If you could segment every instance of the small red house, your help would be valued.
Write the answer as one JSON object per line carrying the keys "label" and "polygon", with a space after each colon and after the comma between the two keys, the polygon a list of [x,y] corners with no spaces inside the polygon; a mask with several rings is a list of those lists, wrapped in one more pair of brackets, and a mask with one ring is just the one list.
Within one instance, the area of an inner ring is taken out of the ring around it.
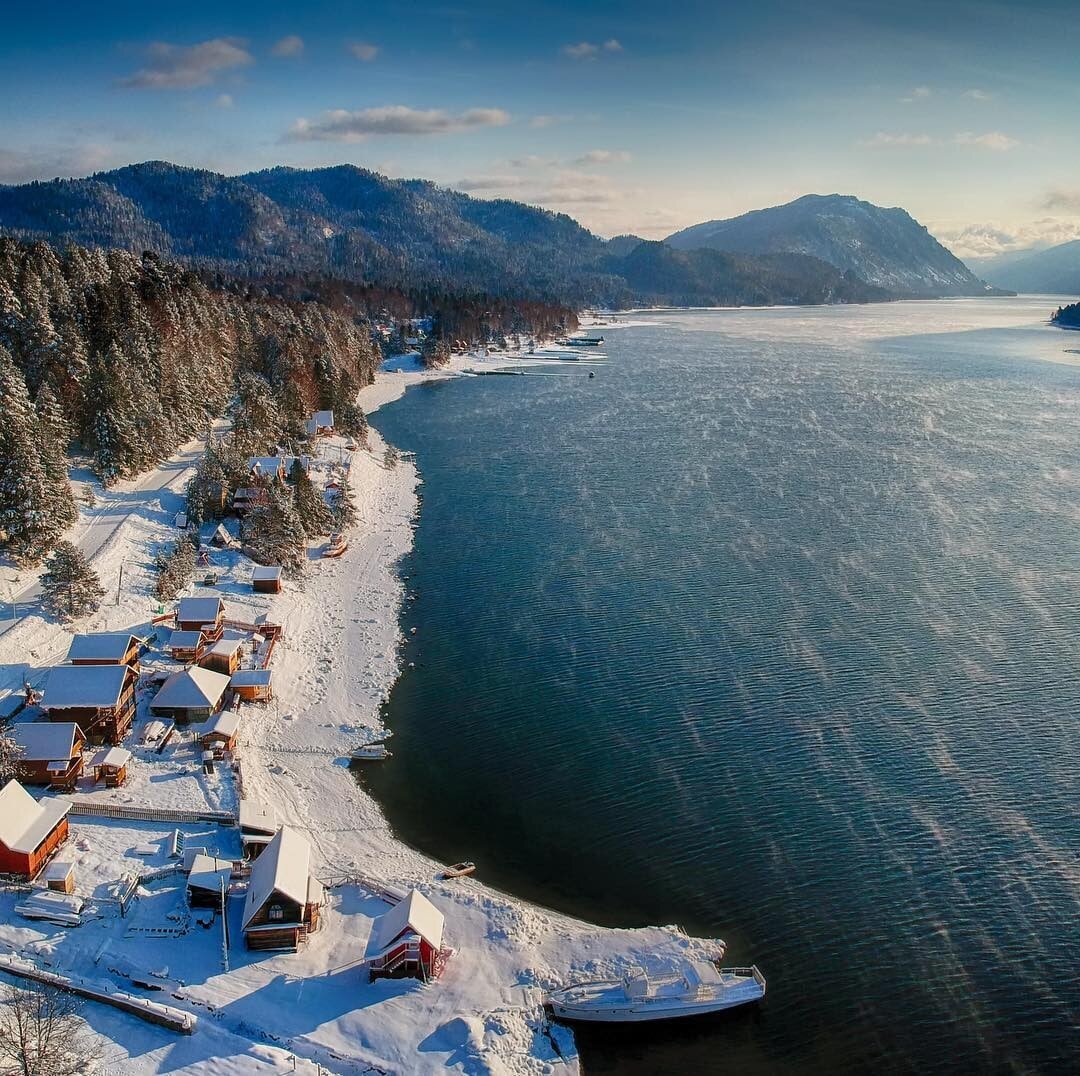
{"label": "small red house", "polygon": [[371,979],[413,977],[427,981],[438,977],[452,951],[443,947],[444,915],[422,894],[414,889],[401,902],[374,921],[366,955]]}
{"label": "small red house", "polygon": [[33,879],[68,836],[68,803],[52,798],[37,801],[13,778],[0,792],[0,873],[13,874],[26,879]]}
{"label": "small red house", "polygon": [[243,641],[239,639],[223,639],[219,640],[201,654],[198,660],[200,666],[215,672],[230,676],[239,669],[243,650]]}
{"label": "small red house", "polygon": [[76,723],[35,722],[16,724],[9,729],[8,735],[19,751],[18,776],[23,784],[46,785],[68,789],[73,788],[83,772],[83,750],[87,737]]}
{"label": "small red house", "polygon": [[252,572],[252,587],[255,592],[278,593],[282,588],[282,567],[270,565],[271,566],[256,566]]}

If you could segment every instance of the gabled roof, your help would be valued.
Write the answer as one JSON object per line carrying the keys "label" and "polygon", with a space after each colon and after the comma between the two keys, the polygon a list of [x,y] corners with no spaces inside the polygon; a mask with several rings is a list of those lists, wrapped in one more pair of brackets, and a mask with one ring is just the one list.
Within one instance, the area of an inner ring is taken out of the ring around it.
{"label": "gabled roof", "polygon": [[252,571],[252,580],[275,580],[280,578],[282,574],[282,566],[256,566]]}
{"label": "gabled roof", "polygon": [[176,613],[176,621],[181,622],[197,622],[201,624],[214,623],[224,609],[223,600],[219,597],[188,597],[180,600]]}
{"label": "gabled roof", "polygon": [[82,707],[93,708],[108,708],[116,705],[127,681],[132,674],[126,665],[101,665],[97,666],[57,666],[49,671],[42,703],[42,709]]}
{"label": "gabled roof", "polygon": [[229,686],[229,676],[198,667],[193,667],[176,672],[168,678],[150,704],[150,710],[167,709],[198,709],[216,706]]}
{"label": "gabled roof", "polygon": [[20,748],[20,760],[30,762],[69,760],[79,752],[75,742],[81,735],[81,731],[76,723],[35,722],[12,725],[8,731],[9,738]]}
{"label": "gabled roof", "polygon": [[204,653],[208,655],[230,656],[243,647],[243,639],[220,639]]}
{"label": "gabled roof", "polygon": [[91,768],[104,767],[122,768],[130,762],[132,755],[129,750],[118,747],[111,747],[100,750],[92,757]]}
{"label": "gabled roof", "polygon": [[272,678],[272,670],[266,669],[256,669],[252,670],[240,670],[233,674],[231,681],[232,686],[255,686],[270,685]]}
{"label": "gabled roof", "polygon": [[405,932],[415,933],[437,950],[441,946],[445,921],[443,913],[422,894],[414,888],[406,898],[374,921],[368,948],[369,955],[375,955],[383,951]]}
{"label": "gabled roof", "polygon": [[54,798],[46,798],[38,802],[14,779],[8,782],[0,792],[0,843],[14,852],[31,854],[49,835],[67,814],[71,804]]}
{"label": "gabled roof", "polygon": [[311,850],[308,841],[296,830],[285,825],[253,863],[243,917],[243,928],[247,928],[251,921],[275,892],[301,906],[307,903],[309,891]]}
{"label": "gabled roof", "polygon": [[137,642],[134,636],[128,633],[96,633],[74,635],[67,657],[68,661],[84,660],[121,662],[133,644]]}
{"label": "gabled roof", "polygon": [[232,868],[232,862],[200,853],[194,856],[188,876],[188,887],[219,893],[224,882],[224,889],[228,891]]}
{"label": "gabled roof", "polygon": [[202,633],[199,631],[172,631],[168,645],[170,649],[175,649],[192,650],[196,649],[202,640]]}
{"label": "gabled roof", "polygon": [[273,835],[278,831],[278,824],[274,815],[249,799],[240,800],[239,809],[239,824],[242,832],[251,831]]}
{"label": "gabled roof", "polygon": [[241,715],[238,711],[222,710],[210,717],[200,731],[200,736],[206,736],[212,734],[217,734],[227,737],[235,735],[238,730],[241,719]]}

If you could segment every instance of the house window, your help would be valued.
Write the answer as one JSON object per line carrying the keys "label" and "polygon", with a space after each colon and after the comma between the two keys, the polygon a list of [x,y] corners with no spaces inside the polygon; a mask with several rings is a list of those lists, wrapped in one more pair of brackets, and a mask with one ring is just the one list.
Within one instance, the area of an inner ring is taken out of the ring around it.
{"label": "house window", "polygon": [[282,907],[278,905],[274,905],[269,908],[268,917],[271,920],[279,921],[283,919],[284,915]]}

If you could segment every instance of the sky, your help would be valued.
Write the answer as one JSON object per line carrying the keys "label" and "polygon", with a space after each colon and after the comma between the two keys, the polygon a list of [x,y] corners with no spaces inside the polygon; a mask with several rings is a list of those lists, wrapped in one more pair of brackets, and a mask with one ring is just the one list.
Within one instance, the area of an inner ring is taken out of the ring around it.
{"label": "sky", "polygon": [[422,177],[484,197],[508,197],[568,213],[604,237],[627,232],[657,239],[691,224],[785,202],[806,193],[852,193],[882,206],[901,205],[961,256],[971,258],[1080,238],[1080,26],[1074,2],[987,3],[758,0],[754,3],[692,2],[385,3],[321,0],[158,3],[50,1],[7,8],[0,50],[0,183],[83,175],[152,158],[234,174],[284,164],[302,168],[349,162],[397,177]]}

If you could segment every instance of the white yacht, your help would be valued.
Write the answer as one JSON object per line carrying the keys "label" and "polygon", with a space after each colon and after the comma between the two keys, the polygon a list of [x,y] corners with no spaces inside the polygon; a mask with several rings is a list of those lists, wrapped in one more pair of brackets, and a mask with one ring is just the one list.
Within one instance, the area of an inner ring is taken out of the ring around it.
{"label": "white yacht", "polygon": [[552,992],[547,1001],[555,1017],[572,1021],[617,1022],[637,1022],[709,1014],[761,999],[765,996],[766,980],[757,967],[719,968],[709,961],[696,961],[686,965],[681,972],[651,978],[641,967],[632,967],[621,980],[603,980],[578,983]]}

